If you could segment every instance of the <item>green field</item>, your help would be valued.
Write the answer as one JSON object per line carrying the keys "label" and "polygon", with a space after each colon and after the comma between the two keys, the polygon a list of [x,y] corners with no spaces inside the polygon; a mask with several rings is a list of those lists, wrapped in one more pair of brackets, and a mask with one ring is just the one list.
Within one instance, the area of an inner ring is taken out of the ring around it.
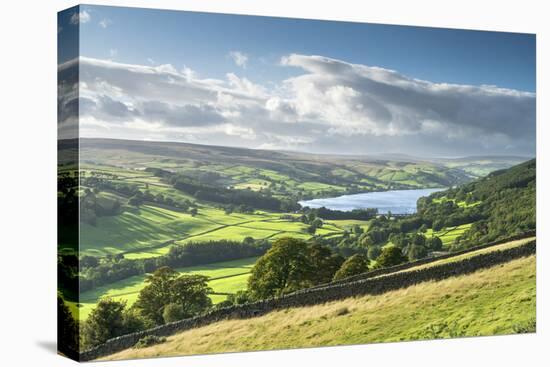
{"label": "green field", "polygon": [[473,203],[468,203],[465,201],[457,201],[454,199],[449,199],[445,197],[440,197],[442,198],[434,198],[433,201],[435,203],[443,203],[449,201],[456,203],[457,206],[461,208],[468,208],[476,206],[482,203],[480,202],[482,201],[471,202]]}
{"label": "green field", "polygon": [[468,224],[460,225],[455,227],[445,228],[439,231],[433,231],[432,229],[428,229],[425,233],[426,237],[437,236],[442,240],[444,249],[450,247],[454,243],[455,239],[465,232],[470,228],[472,224],[470,223]]}
{"label": "green field", "polygon": [[[246,289],[246,283],[249,276],[249,273],[257,258],[248,258],[239,260],[215,263],[204,265],[174,269],[183,274],[198,274],[210,277],[209,285],[215,293],[231,294],[241,290]],[[86,319],[89,314],[96,305],[100,298],[105,297],[109,297],[119,300],[125,300],[128,306],[132,305],[137,299],[139,292],[145,285],[145,274],[128,278],[87,292],[81,293],[80,298],[79,316],[81,320]],[[210,296],[214,303],[222,302],[227,296],[215,294]],[[75,308],[74,302],[72,305],[74,312]]]}
{"label": "green field", "polygon": [[[150,205],[143,205],[138,208],[126,207],[120,215],[103,217],[98,218],[95,226],[85,223],[81,224],[81,253],[85,255],[102,256],[122,253],[128,259],[151,257],[166,254],[172,243],[201,242],[219,239],[241,241],[246,237],[260,239],[292,235],[296,237],[310,238],[306,231],[308,226],[302,223],[279,219],[280,214],[258,211],[253,214],[234,213],[226,214],[223,210],[205,206],[199,208],[199,213],[194,217],[189,214]],[[334,221],[336,226],[329,221],[317,233],[321,235],[338,234],[344,230]],[[366,226],[366,221],[361,223]]]}
{"label": "green field", "polygon": [[535,255],[467,275],[452,278],[437,282],[425,282],[405,289],[389,292],[381,295],[350,298],[320,305],[274,311],[264,316],[243,320],[226,320],[203,327],[190,330],[169,337],[166,343],[142,349],[129,349],[104,358],[110,360],[164,356],[294,348],[342,345],[457,337],[511,334],[522,328],[531,328],[536,317],[536,304]]}
{"label": "green field", "polygon": [[[187,201],[197,205],[199,213],[195,217],[173,208],[148,202],[138,208],[126,205],[129,198],[120,191],[100,190],[96,194],[99,204],[107,206],[115,200],[122,204],[122,212],[112,216],[98,216],[94,223],[81,222],[80,250],[82,255],[102,256],[124,254],[126,258],[142,258],[159,256],[167,252],[172,241],[179,243],[225,239],[240,241],[248,236],[258,239],[275,239],[287,235],[308,239],[307,226],[299,222],[277,221],[281,213],[268,213],[257,210],[250,214],[235,213],[225,214],[218,204],[195,200],[193,196],[176,189],[168,182],[146,169],[156,168],[198,179],[206,176],[204,183],[236,189],[257,191],[266,190],[275,198],[286,198],[290,195],[301,197],[321,197],[347,193],[351,190],[359,192],[399,189],[451,186],[472,180],[472,172],[464,173],[469,159],[444,161],[433,163],[422,161],[415,162],[333,156],[320,156],[301,153],[279,152],[156,142],[140,142],[119,140],[83,139],[81,143],[81,171],[85,178],[99,177],[115,185],[129,185],[154,196],[161,195],[176,202]],[[316,234],[331,237],[351,227],[335,221],[333,226],[327,222]],[[476,159],[471,163],[478,169],[509,164],[506,160]],[[449,232],[443,240],[448,244],[454,239]],[[368,223],[355,223],[367,229]]]}

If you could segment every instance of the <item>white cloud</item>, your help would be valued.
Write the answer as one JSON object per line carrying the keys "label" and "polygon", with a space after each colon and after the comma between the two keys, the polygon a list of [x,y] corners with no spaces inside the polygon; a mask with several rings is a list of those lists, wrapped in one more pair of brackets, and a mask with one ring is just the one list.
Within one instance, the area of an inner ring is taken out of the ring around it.
{"label": "white cloud", "polygon": [[246,70],[248,60],[248,56],[245,54],[239,51],[230,51],[228,55],[234,62],[237,66],[241,67]]}
{"label": "white cloud", "polygon": [[83,10],[78,13],[74,13],[71,17],[70,19],[70,23],[74,25],[88,23],[91,19],[91,15],[85,10]]}
{"label": "white cloud", "polygon": [[394,71],[380,68],[354,64],[319,56],[291,55],[281,59],[281,65],[302,68],[306,73],[285,81],[286,87],[290,94],[289,98],[299,117],[307,116],[332,126],[332,132],[348,134],[391,135],[429,134],[436,131],[440,134],[446,129],[445,137],[451,138],[458,135],[475,137],[483,134],[488,136],[502,134],[512,139],[520,137],[533,137],[535,112],[535,94],[490,86],[478,86],[436,83],[409,78]]}
{"label": "white cloud", "polygon": [[113,22],[109,19],[108,18],[104,18],[98,23],[101,28],[105,29],[110,26]]}
{"label": "white cloud", "polygon": [[[281,60],[281,66],[298,68],[303,71],[299,75],[275,84],[260,85],[229,72],[224,79],[202,78],[188,67],[178,70],[172,65],[134,65],[80,57],[80,109],[83,134],[145,139],[185,140],[190,139],[207,144],[238,145],[256,148],[260,147],[357,153],[389,150],[410,153],[457,155],[490,153],[533,154],[535,141],[535,94],[490,86],[478,86],[436,83],[409,78],[395,71],[345,62],[320,56],[288,55]],[[76,65],[74,61],[59,67],[65,70]],[[64,99],[63,104],[70,111],[71,102]]]}

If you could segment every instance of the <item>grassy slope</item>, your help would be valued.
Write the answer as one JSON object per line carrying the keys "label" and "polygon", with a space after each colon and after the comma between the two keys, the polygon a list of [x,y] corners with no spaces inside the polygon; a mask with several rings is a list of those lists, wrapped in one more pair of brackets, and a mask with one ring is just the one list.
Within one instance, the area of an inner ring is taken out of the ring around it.
{"label": "grassy slope", "polygon": [[401,290],[389,292],[382,295],[351,298],[321,305],[277,311],[261,317],[245,320],[230,320],[191,330],[169,337],[167,343],[139,350],[131,349],[110,356],[106,359],[116,359],[258,350],[383,342],[452,337],[506,334],[514,332],[515,328],[535,319],[536,306],[535,257],[531,256],[478,272],[437,282],[427,282]]}
{"label": "grassy slope", "polygon": [[[249,273],[257,258],[244,259],[175,269],[182,273],[202,274],[214,278],[208,283],[215,293],[235,293],[240,290],[246,290]],[[88,315],[95,306],[100,298],[108,296],[120,300],[126,300],[129,306],[136,301],[139,292],[144,286],[145,275],[137,275],[81,294],[81,303],[79,318],[86,319]],[[534,237],[505,243],[454,257],[436,261],[423,265],[404,270],[405,271],[411,271],[423,268],[461,260],[466,258],[484,253],[506,249],[524,244],[534,239]],[[214,303],[222,302],[226,297],[226,295],[214,294],[210,296]]]}
{"label": "grassy slope", "polygon": [[[300,222],[283,221],[279,219],[281,214],[277,213],[258,212],[251,214],[233,213],[229,215],[218,209],[204,206],[199,209],[199,214],[193,217],[189,214],[161,208],[151,205],[144,205],[139,208],[126,208],[123,213],[119,215],[98,218],[96,226],[82,223],[81,238],[81,254],[100,256],[111,254],[124,253],[126,258],[151,257],[158,256],[166,253],[170,245],[165,243],[170,240],[174,240],[178,243],[226,239],[240,241],[249,236],[257,239],[288,235],[296,237],[311,238],[306,232],[307,226]],[[336,220],[337,227],[328,222],[323,228],[318,230],[318,234],[325,235],[341,233],[344,227],[350,227],[344,223],[340,226]]]}

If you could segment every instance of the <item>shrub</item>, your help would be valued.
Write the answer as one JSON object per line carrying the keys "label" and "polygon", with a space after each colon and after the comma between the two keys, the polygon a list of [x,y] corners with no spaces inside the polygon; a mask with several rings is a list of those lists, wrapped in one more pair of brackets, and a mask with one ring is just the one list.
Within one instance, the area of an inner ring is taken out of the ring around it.
{"label": "shrub", "polygon": [[166,342],[166,337],[161,337],[153,335],[149,335],[139,339],[139,340],[134,346],[135,349],[145,348],[148,347]]}

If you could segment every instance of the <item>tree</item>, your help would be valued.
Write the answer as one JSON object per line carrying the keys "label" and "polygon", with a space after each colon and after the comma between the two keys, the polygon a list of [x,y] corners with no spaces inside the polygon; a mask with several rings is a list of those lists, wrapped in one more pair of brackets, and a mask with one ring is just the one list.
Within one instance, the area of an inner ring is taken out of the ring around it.
{"label": "tree", "polygon": [[80,266],[83,268],[90,268],[97,267],[99,264],[99,259],[96,257],[85,255],[80,258]]}
{"label": "tree", "polygon": [[411,241],[412,244],[418,246],[425,246],[426,242],[426,237],[423,235],[418,233],[414,233],[416,234],[413,234]]}
{"label": "tree", "polygon": [[227,295],[227,299],[223,301],[218,303],[214,306],[216,309],[234,306],[235,305],[240,305],[248,303],[252,301],[251,297],[248,291],[244,291],[240,290],[242,291],[238,291],[234,294]]}
{"label": "tree", "polygon": [[242,290],[238,291],[234,294],[230,294],[227,298],[228,301],[235,305],[240,305],[248,303],[251,301],[250,294],[245,290]]}
{"label": "tree", "polygon": [[432,227],[434,231],[440,231],[444,226],[444,221],[441,219],[435,219],[433,222],[433,223]]}
{"label": "tree", "polygon": [[185,316],[182,305],[177,303],[170,303],[164,307],[163,314],[163,319],[165,323],[168,323],[177,321],[185,318]]}
{"label": "tree", "polygon": [[302,240],[288,237],[276,240],[266,254],[259,259],[252,269],[248,282],[248,289],[252,297],[256,299],[262,299],[276,296],[306,287],[311,283],[310,278],[312,270],[312,265],[309,257],[310,253],[307,243]]}
{"label": "tree", "polygon": [[182,308],[182,317],[184,318],[193,316],[207,309],[211,306],[211,301],[208,295],[210,289],[207,284],[208,277],[197,275],[182,275],[168,267],[161,267],[152,274],[147,277],[145,281],[148,285],[140,291],[135,307],[139,308],[143,316],[159,325],[164,323],[163,313],[166,306],[171,303],[179,304]]}
{"label": "tree", "polygon": [[352,231],[355,235],[359,235],[363,234],[364,231],[362,227],[356,224],[352,227]]}
{"label": "tree", "polygon": [[87,347],[91,347],[103,343],[109,339],[125,334],[126,330],[123,319],[123,314],[126,303],[117,301],[110,298],[104,298],[99,301],[95,309],[93,309],[83,325],[82,332],[82,336],[83,344]]}
{"label": "tree", "polygon": [[409,260],[409,261],[413,261],[424,258],[428,255],[428,252],[425,246],[413,244],[410,244],[406,249],[406,253]]}
{"label": "tree", "polygon": [[407,258],[403,254],[400,248],[395,246],[388,246],[383,248],[381,253],[377,260],[377,267],[388,267],[401,264],[407,261]]}
{"label": "tree", "polygon": [[142,200],[141,195],[137,194],[136,194],[131,197],[130,197],[128,201],[128,205],[139,207],[142,204]]}
{"label": "tree", "polygon": [[57,300],[57,319],[58,347],[59,351],[69,356],[70,356],[79,351],[78,334],[78,325],[76,321],[73,317],[68,307],[60,295],[58,293]]}
{"label": "tree", "polygon": [[311,225],[315,227],[316,228],[321,228],[323,225],[323,220],[320,218],[316,218],[312,221]]}
{"label": "tree", "polygon": [[442,241],[439,237],[435,236],[432,237],[426,240],[426,246],[429,250],[434,251],[439,251],[442,249],[443,245]]}
{"label": "tree", "polygon": [[340,255],[334,254],[330,248],[319,244],[312,244],[308,246],[309,258],[311,265],[312,272],[311,273],[310,279],[313,284],[318,284],[327,283],[331,281],[334,275],[343,264],[345,259]]}
{"label": "tree", "polygon": [[370,246],[368,249],[367,255],[370,260],[376,260],[380,255],[382,251],[380,246]]}
{"label": "tree", "polygon": [[253,237],[249,236],[248,236],[244,238],[242,242],[245,245],[250,246],[254,245],[255,241]]}
{"label": "tree", "polygon": [[274,242],[271,248],[257,262],[253,268],[248,283],[248,292],[251,299],[262,299],[276,296],[318,284],[330,282],[344,260],[342,256],[336,254],[328,247],[318,244],[309,244],[302,240],[294,238],[283,238]]}
{"label": "tree", "polygon": [[368,271],[369,259],[363,254],[356,254],[345,260],[345,261],[334,275],[334,280],[339,280],[351,276],[363,273]]}

